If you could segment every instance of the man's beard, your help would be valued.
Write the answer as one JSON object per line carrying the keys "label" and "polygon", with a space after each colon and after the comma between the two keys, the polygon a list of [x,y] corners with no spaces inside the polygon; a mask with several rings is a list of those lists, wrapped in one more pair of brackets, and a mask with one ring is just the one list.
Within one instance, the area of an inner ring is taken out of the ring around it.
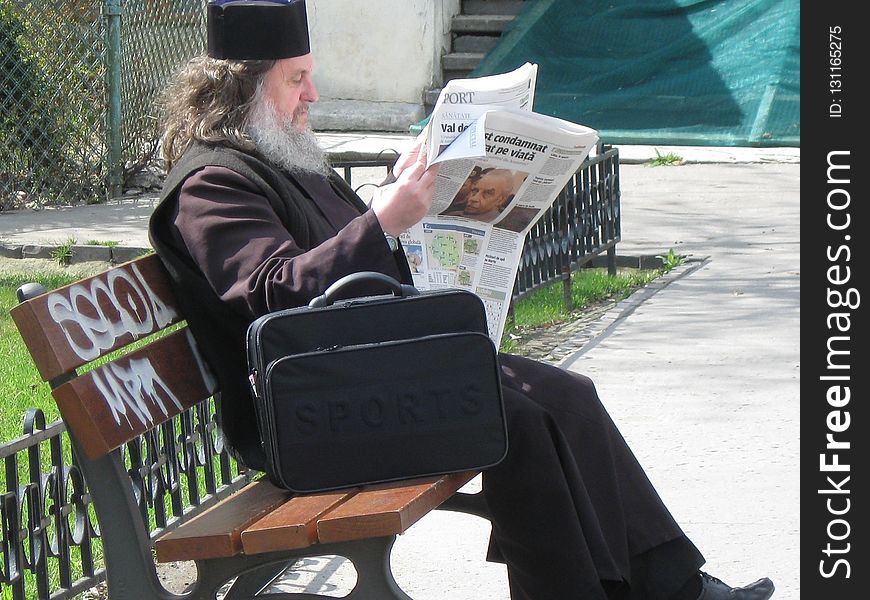
{"label": "man's beard", "polygon": [[320,147],[314,134],[309,127],[300,128],[294,125],[292,118],[278,114],[272,102],[258,93],[253,105],[249,119],[247,131],[258,150],[264,157],[286,171],[297,174],[305,174],[312,173],[326,176],[332,171],[325,153]]}

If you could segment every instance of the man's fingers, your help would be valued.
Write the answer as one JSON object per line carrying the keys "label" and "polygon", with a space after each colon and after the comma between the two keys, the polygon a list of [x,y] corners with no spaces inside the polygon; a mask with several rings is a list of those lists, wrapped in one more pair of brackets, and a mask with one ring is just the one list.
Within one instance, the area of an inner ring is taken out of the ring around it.
{"label": "man's fingers", "polygon": [[392,172],[396,178],[400,177],[401,175],[410,164],[413,164],[415,157],[409,154],[403,154],[397,161],[393,167]]}
{"label": "man's fingers", "polygon": [[402,171],[400,179],[404,179],[406,181],[416,181],[420,179],[425,170],[425,162],[421,162],[417,160]]}
{"label": "man's fingers", "polygon": [[420,156],[425,154],[419,141],[419,140],[415,142],[414,146],[401,154],[393,168],[393,174],[398,178],[404,170],[415,163],[420,161]]}
{"label": "man's fingers", "polygon": [[427,158],[425,150],[420,146],[418,146],[416,157],[416,161],[425,164],[426,162],[426,158]]}
{"label": "man's fingers", "polygon": [[420,179],[421,183],[425,183],[426,185],[430,185],[434,184],[435,179],[437,176],[439,169],[440,163],[431,166],[427,169],[421,174]]}

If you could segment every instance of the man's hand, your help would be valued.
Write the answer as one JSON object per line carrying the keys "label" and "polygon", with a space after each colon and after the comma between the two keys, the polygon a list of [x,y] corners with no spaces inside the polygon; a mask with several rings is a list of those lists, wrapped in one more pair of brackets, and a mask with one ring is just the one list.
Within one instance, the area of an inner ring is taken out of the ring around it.
{"label": "man's hand", "polygon": [[412,147],[401,154],[392,168],[392,173],[397,179],[406,168],[414,165],[421,157],[425,165],[425,148],[423,148],[423,144],[426,139],[427,126],[416,138]]}
{"label": "man's hand", "polygon": [[[428,210],[433,200],[434,186],[439,165],[434,165],[428,169],[425,168],[426,154],[420,151],[419,137],[415,147],[417,151],[412,154],[413,158],[399,169],[393,168],[398,178],[394,183],[380,187],[372,200],[371,206],[377,217],[384,232],[396,236],[421,220]],[[403,154],[400,161],[407,156]]]}

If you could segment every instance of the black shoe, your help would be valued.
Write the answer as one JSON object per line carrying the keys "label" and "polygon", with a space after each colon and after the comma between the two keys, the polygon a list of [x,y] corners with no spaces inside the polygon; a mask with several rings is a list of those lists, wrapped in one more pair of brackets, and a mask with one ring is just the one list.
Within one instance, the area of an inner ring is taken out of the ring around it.
{"label": "black shoe", "polygon": [[774,591],[774,583],[768,578],[763,578],[743,587],[732,587],[713,576],[701,571],[701,591],[697,600],[766,600],[772,596]]}

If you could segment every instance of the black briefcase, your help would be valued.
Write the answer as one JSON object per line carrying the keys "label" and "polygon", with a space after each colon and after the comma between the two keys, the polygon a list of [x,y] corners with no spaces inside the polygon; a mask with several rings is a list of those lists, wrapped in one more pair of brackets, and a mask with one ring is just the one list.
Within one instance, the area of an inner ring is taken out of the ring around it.
{"label": "black briefcase", "polygon": [[[278,311],[256,319],[248,329],[247,352],[261,437],[267,459],[267,474],[276,485],[296,492],[311,492],[489,467],[501,461],[508,449],[496,348],[488,336],[485,311],[481,299],[469,292],[455,289],[421,293],[382,274],[365,272],[342,278],[306,307]],[[378,283],[392,294],[344,299],[345,294],[361,281]]]}

